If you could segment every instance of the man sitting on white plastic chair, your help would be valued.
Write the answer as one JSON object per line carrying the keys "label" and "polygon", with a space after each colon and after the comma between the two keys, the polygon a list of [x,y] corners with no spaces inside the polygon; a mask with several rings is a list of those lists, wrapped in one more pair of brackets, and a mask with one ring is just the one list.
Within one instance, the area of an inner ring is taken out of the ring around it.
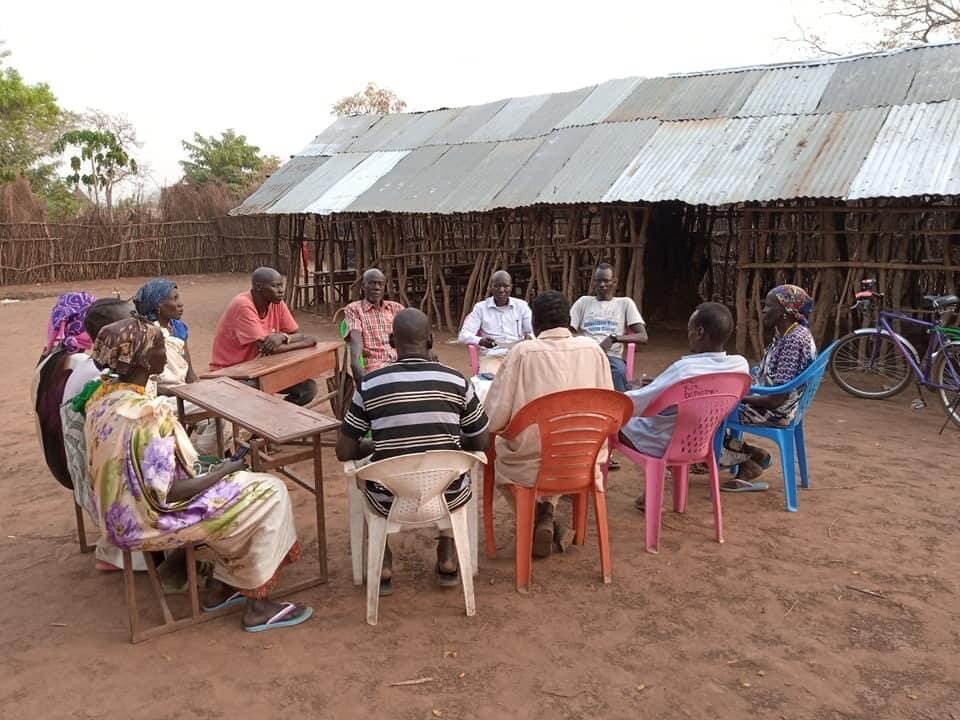
{"label": "man sitting on white plastic chair", "polygon": [[[620,442],[640,452],[653,457],[663,457],[670,443],[676,424],[676,408],[669,408],[652,417],[640,417],[649,405],[667,388],[681,381],[705,374],[739,372],[749,374],[749,364],[741,355],[727,355],[724,347],[732,332],[734,324],[732,314],[726,306],[718,303],[708,302],[698,306],[688,320],[688,342],[691,353],[680,358],[660,374],[648,385],[642,389],[630,390],[626,393],[634,403],[634,415],[622,428],[619,434]],[[640,511],[644,509],[644,496],[640,495],[634,504]]]}
{"label": "man sitting on white plastic chair", "polygon": [[[374,461],[396,456],[433,450],[484,451],[488,442],[488,418],[470,383],[459,372],[432,359],[433,337],[427,316],[417,309],[407,308],[397,314],[389,340],[397,355],[396,362],[363,375],[341,425],[336,448],[337,458],[343,461],[370,457]],[[459,570],[452,532],[444,529],[438,539],[436,572],[439,584],[446,587],[459,586]],[[388,515],[394,497],[382,485],[369,481],[361,483],[360,488],[372,508],[384,517]],[[444,495],[449,508],[453,510],[467,503],[471,496],[470,476],[465,474],[452,482]],[[380,582],[380,595],[392,593],[392,554],[387,544]],[[370,431],[372,442],[364,437]]]}

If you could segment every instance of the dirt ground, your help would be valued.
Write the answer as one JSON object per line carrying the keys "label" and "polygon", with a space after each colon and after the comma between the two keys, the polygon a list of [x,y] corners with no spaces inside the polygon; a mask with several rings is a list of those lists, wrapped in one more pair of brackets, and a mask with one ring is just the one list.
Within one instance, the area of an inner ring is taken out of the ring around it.
{"label": "dirt ground", "polygon": [[[128,643],[122,577],[94,571],[92,556],[77,551],[71,498],[48,474],[38,447],[27,391],[57,287],[3,288],[0,296],[22,301],[0,306],[5,371],[0,378],[0,438],[5,468],[0,480],[0,717],[13,719],[126,717],[163,718],[503,718],[872,718],[960,718],[957,483],[960,433],[952,427],[937,435],[945,416],[935,405],[920,413],[910,409],[911,392],[882,403],[852,399],[827,382],[809,414],[807,434],[813,489],[800,492],[800,512],[785,513],[778,465],[767,472],[771,492],[724,496],[726,544],[715,544],[705,483],[695,477],[686,515],[665,514],[661,553],[644,553],[642,516],[631,506],[643,477],[628,465],[611,476],[609,505],[614,583],[602,585],[592,516],[586,546],[535,563],[533,592],[525,597],[513,591],[512,528],[506,507],[497,505],[498,559],[489,561],[482,552],[475,619],[463,615],[462,594],[434,585],[431,535],[415,533],[400,536],[395,564],[395,594],[381,601],[378,627],[364,624],[364,591],[351,583],[344,478],[330,449],[325,455],[330,582],[296,598],[314,605],[315,617],[304,626],[257,635],[242,632],[237,615],[133,646]],[[241,276],[180,277],[195,362],[205,363],[216,319],[229,298],[247,285]],[[677,329],[652,327],[652,346],[638,357],[641,370],[653,375],[682,353],[684,337]],[[293,488],[305,558],[288,577],[309,573],[316,546],[311,497]],[[130,296],[139,280],[82,284],[99,297],[115,288]],[[465,349],[438,342],[441,359],[465,371],[468,365]],[[325,339],[336,336],[329,324],[301,314],[302,327]],[[431,679],[418,685],[390,685],[419,677]]]}

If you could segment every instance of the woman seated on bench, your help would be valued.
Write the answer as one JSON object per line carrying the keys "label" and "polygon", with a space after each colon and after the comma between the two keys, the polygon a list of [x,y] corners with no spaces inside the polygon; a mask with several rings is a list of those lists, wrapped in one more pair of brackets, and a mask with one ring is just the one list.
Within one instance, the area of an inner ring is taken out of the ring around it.
{"label": "woman seated on bench", "polygon": [[93,487],[106,539],[123,550],[165,551],[188,543],[205,543],[216,556],[213,577],[204,595],[204,609],[212,610],[244,602],[243,628],[252,632],[299,624],[311,617],[312,608],[269,601],[268,594],[276,586],[278,569],[300,557],[291,505],[284,483],[270,474],[248,472],[241,460],[227,461],[201,475],[194,475],[196,453],[171,407],[161,399],[149,399],[144,392],[149,376],[162,372],[168,358],[161,329],[137,317],[106,325],[100,332],[91,354],[98,367],[110,373],[87,400],[85,432]]}

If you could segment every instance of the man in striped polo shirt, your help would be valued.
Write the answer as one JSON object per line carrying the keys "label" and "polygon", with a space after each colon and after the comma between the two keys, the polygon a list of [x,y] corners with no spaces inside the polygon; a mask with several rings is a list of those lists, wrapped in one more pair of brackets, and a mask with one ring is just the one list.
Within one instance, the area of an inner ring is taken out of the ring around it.
{"label": "man in striped polo shirt", "polygon": [[[433,338],[428,317],[417,309],[407,308],[397,313],[389,340],[397,355],[398,361],[363,375],[342,422],[336,448],[338,460],[369,458],[374,461],[395,456],[433,450],[458,450],[483,451],[488,444],[488,418],[470,383],[458,371],[430,359]],[[436,573],[441,586],[459,586],[459,572],[452,532],[444,529],[438,540]],[[386,517],[394,497],[382,485],[368,481],[360,487],[374,510]],[[450,510],[460,507],[470,499],[470,475],[465,474],[452,482],[444,494]],[[381,596],[392,592],[392,553],[387,545],[381,579]],[[370,431],[372,440],[363,437]]]}

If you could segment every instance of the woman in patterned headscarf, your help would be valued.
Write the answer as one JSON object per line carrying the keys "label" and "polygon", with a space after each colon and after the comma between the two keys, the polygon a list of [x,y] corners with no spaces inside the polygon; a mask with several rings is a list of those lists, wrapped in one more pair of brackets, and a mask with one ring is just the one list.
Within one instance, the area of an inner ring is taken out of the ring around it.
{"label": "woman in patterned headscarf", "polygon": [[92,483],[104,537],[121,550],[167,551],[189,542],[206,544],[216,556],[212,580],[207,587],[203,605],[209,610],[246,602],[243,625],[250,632],[298,624],[310,618],[313,609],[291,603],[275,603],[268,599],[280,568],[299,557],[291,504],[284,482],[269,474],[248,472],[241,461],[227,461],[201,475],[195,475],[196,452],[168,403],[147,397],[145,387],[149,377],[162,371],[167,358],[161,329],[139,318],[130,318],[104,327],[93,348],[93,360],[110,375],[87,401],[85,432]]}
{"label": "woman in patterned headscarf", "polygon": [[[807,326],[814,302],[805,290],[795,285],[781,285],[772,289],[765,298],[761,319],[765,328],[774,331],[774,335],[754,373],[753,384],[761,386],[778,386],[789,382],[802,373],[816,358],[817,351],[814,339]],[[722,489],[733,492],[766,490],[768,486],[763,482],[754,482],[771,463],[770,453],[737,440],[728,439],[725,445],[726,450],[720,464],[728,465],[739,464],[738,476],[724,485]],[[802,390],[798,389],[781,395],[747,395],[740,404],[740,421],[748,424],[788,425],[794,418]]]}
{"label": "woman in patterned headscarf", "polygon": [[81,351],[91,348],[91,340],[84,328],[84,321],[88,308],[96,301],[93,296],[85,292],[67,292],[58,297],[48,320],[46,342],[31,384],[31,396],[34,409],[38,436],[47,466],[56,480],[67,489],[74,487],[68,468],[64,447],[62,422],[60,410],[64,397],[65,386],[74,369],[87,357]]}

